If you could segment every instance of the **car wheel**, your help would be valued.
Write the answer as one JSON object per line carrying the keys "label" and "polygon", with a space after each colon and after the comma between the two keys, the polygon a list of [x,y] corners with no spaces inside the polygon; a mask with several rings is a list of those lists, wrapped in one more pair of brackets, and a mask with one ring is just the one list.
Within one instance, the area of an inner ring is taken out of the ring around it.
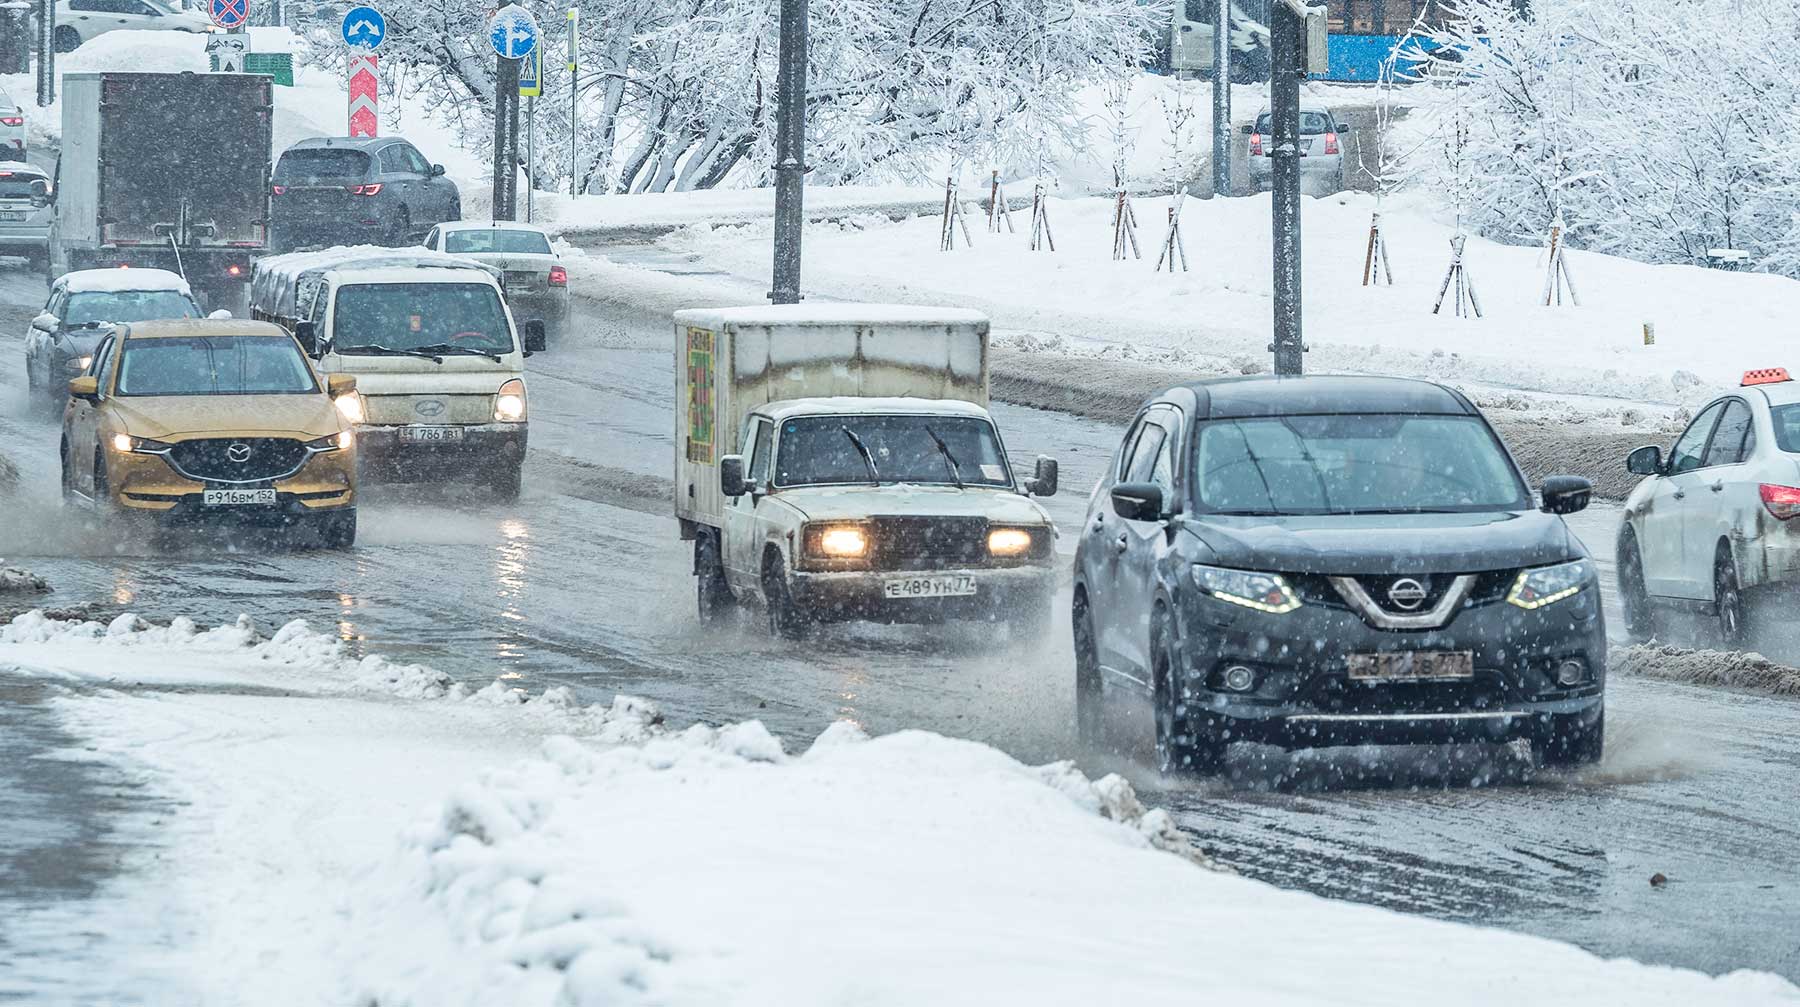
{"label": "car wheel", "polygon": [[53,47],[57,53],[65,53],[73,51],[81,45],[82,41],[78,33],[74,28],[67,26],[57,26],[54,33]]}
{"label": "car wheel", "polygon": [[785,563],[779,555],[772,555],[765,564],[763,583],[767,622],[770,634],[775,637],[787,640],[800,640],[806,636],[809,626],[803,614],[794,603],[785,570]]}
{"label": "car wheel", "polygon": [[1072,607],[1072,628],[1075,658],[1075,694],[1077,739],[1085,746],[1099,746],[1106,742],[1104,695],[1090,604],[1084,591],[1077,590]]}
{"label": "car wheel", "polygon": [[1634,532],[1627,528],[1622,536],[1618,556],[1617,576],[1626,634],[1632,641],[1645,641],[1655,636],[1655,616],[1653,604],[1648,594],[1643,575],[1641,551]]}
{"label": "car wheel", "polygon": [[1539,766],[1571,767],[1598,763],[1604,754],[1604,709],[1591,723],[1584,723],[1580,715],[1550,716],[1533,737],[1533,751]]}
{"label": "car wheel", "polygon": [[1177,696],[1174,680],[1177,666],[1171,615],[1166,607],[1159,606],[1153,616],[1151,646],[1156,765],[1163,775],[1209,775],[1217,773],[1223,766],[1227,744],[1212,727],[1208,718],[1191,718]]}
{"label": "car wheel", "polygon": [[490,478],[490,488],[498,500],[509,502],[517,500],[522,490],[522,462],[518,461],[497,465]]}
{"label": "car wheel", "polygon": [[318,535],[324,547],[330,549],[349,549],[355,544],[358,528],[357,511],[353,508],[320,515],[316,518]]}
{"label": "car wheel", "polygon": [[731,607],[733,600],[726,578],[717,534],[703,531],[697,538],[695,544],[695,568],[697,584],[697,608],[700,621],[708,623],[718,621]]}
{"label": "car wheel", "polygon": [[1727,647],[1742,650],[1750,636],[1747,602],[1733,560],[1722,547],[1714,569],[1715,605],[1721,639]]}

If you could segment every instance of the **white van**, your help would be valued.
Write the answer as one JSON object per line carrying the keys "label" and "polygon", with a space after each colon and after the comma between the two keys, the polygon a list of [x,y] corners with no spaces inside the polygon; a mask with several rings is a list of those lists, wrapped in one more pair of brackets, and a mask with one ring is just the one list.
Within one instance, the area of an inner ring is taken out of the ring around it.
{"label": "white van", "polygon": [[508,308],[499,271],[468,260],[417,250],[400,251],[363,246],[272,257],[258,261],[252,281],[251,304],[254,317],[285,325],[316,360],[321,371],[356,375],[359,397],[345,409],[354,409],[362,471],[374,477],[411,482],[472,476],[508,500],[518,495],[529,427],[524,357],[545,347],[543,322],[533,319],[518,327]]}

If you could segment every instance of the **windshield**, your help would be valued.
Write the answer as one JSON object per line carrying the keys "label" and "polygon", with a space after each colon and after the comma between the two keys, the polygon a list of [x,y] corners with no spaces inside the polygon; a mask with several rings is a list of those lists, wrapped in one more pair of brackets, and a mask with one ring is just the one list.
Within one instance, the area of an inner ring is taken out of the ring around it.
{"label": "windshield", "polygon": [[296,343],[285,337],[252,336],[128,339],[120,367],[117,390],[120,396],[165,396],[267,394],[311,394],[319,389]]}
{"label": "windshield", "polygon": [[146,291],[85,292],[72,294],[68,300],[61,323],[65,329],[96,322],[133,322],[154,320],[198,318],[202,313],[191,297],[178,291]]}
{"label": "windshield", "polygon": [[304,184],[326,180],[361,179],[367,174],[370,158],[362,151],[343,149],[318,148],[290,150],[281,155],[274,172],[274,178],[279,181]]}
{"label": "windshield", "polygon": [[[774,484],[781,486],[887,483],[948,484],[1010,486],[1013,481],[993,425],[979,418],[931,415],[844,415],[795,417],[782,424]],[[954,468],[939,447],[938,439],[954,461]],[[869,452],[866,462],[857,442]],[[870,462],[878,475],[871,475]]]}
{"label": "windshield", "polygon": [[474,283],[385,283],[348,285],[337,290],[332,327],[332,350],[343,353],[385,349],[401,351],[429,348],[446,352],[461,350],[485,353],[511,353],[515,345],[497,289],[489,285]]}
{"label": "windshield", "polygon": [[1262,515],[1447,512],[1529,509],[1529,493],[1485,422],[1472,416],[1313,415],[1209,421],[1199,424],[1194,455],[1195,495],[1199,510],[1212,513]]}
{"label": "windshield", "polygon": [[448,231],[445,240],[445,251],[451,253],[500,253],[551,254],[551,247],[545,235],[532,231],[492,229]]}

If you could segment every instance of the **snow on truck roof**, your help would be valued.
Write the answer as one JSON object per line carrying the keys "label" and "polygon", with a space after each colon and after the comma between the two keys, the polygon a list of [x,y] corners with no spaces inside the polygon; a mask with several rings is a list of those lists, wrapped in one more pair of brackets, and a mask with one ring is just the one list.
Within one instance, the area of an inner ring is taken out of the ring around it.
{"label": "snow on truck roof", "polygon": [[718,308],[685,309],[674,313],[675,322],[682,325],[780,327],[809,326],[882,325],[927,327],[972,325],[985,329],[989,320],[985,314],[969,309],[885,304],[822,303],[803,305],[758,305]]}
{"label": "snow on truck roof", "polygon": [[63,275],[58,281],[68,293],[107,293],[157,291],[173,291],[191,295],[190,286],[184,278],[171,271],[155,268],[105,268],[73,271]]}
{"label": "snow on truck roof", "polygon": [[835,396],[788,400],[752,411],[769,417],[777,423],[796,416],[919,414],[969,416],[984,419],[990,419],[988,411],[978,404],[958,399],[932,399],[912,397],[875,397]]}
{"label": "snow on truck roof", "polygon": [[[251,305],[267,314],[286,317],[294,314],[296,304],[308,303],[319,283],[329,273],[357,271],[358,278],[388,282],[431,281],[434,276],[417,274],[419,270],[479,270],[497,283],[503,282],[503,270],[465,257],[450,255],[419,247],[406,248],[360,245],[286,254],[259,259],[253,266],[251,282]],[[380,270],[380,276],[366,275]]]}

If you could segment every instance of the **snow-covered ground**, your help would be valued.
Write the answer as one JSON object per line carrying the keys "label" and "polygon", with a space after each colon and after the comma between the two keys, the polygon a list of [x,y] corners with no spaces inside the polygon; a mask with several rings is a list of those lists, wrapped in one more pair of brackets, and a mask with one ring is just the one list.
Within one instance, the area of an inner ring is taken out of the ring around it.
{"label": "snow-covered ground", "polygon": [[872,739],[844,721],[794,752],[756,723],[676,729],[639,700],[580,710],[555,691],[530,699],[500,683],[473,693],[426,669],[348,658],[336,638],[292,624],[266,640],[245,623],[209,631],[121,619],[106,627],[24,616],[0,632],[0,667],[80,684],[52,704],[92,757],[115,763],[179,805],[99,902],[96,920],[138,923],[115,933],[116,974],[157,995],[194,1003],[556,1004],[1075,1003],[1190,1000],[1202,991],[1235,1004],[1798,1003],[1800,989],[1768,973],[1702,974],[1599,958],[1549,940],[1426,920],[1280,890],[1205,868],[1161,812],[1145,811],[1119,777],[1090,781],[1066,764],[1029,768],[987,746],[914,731]]}

